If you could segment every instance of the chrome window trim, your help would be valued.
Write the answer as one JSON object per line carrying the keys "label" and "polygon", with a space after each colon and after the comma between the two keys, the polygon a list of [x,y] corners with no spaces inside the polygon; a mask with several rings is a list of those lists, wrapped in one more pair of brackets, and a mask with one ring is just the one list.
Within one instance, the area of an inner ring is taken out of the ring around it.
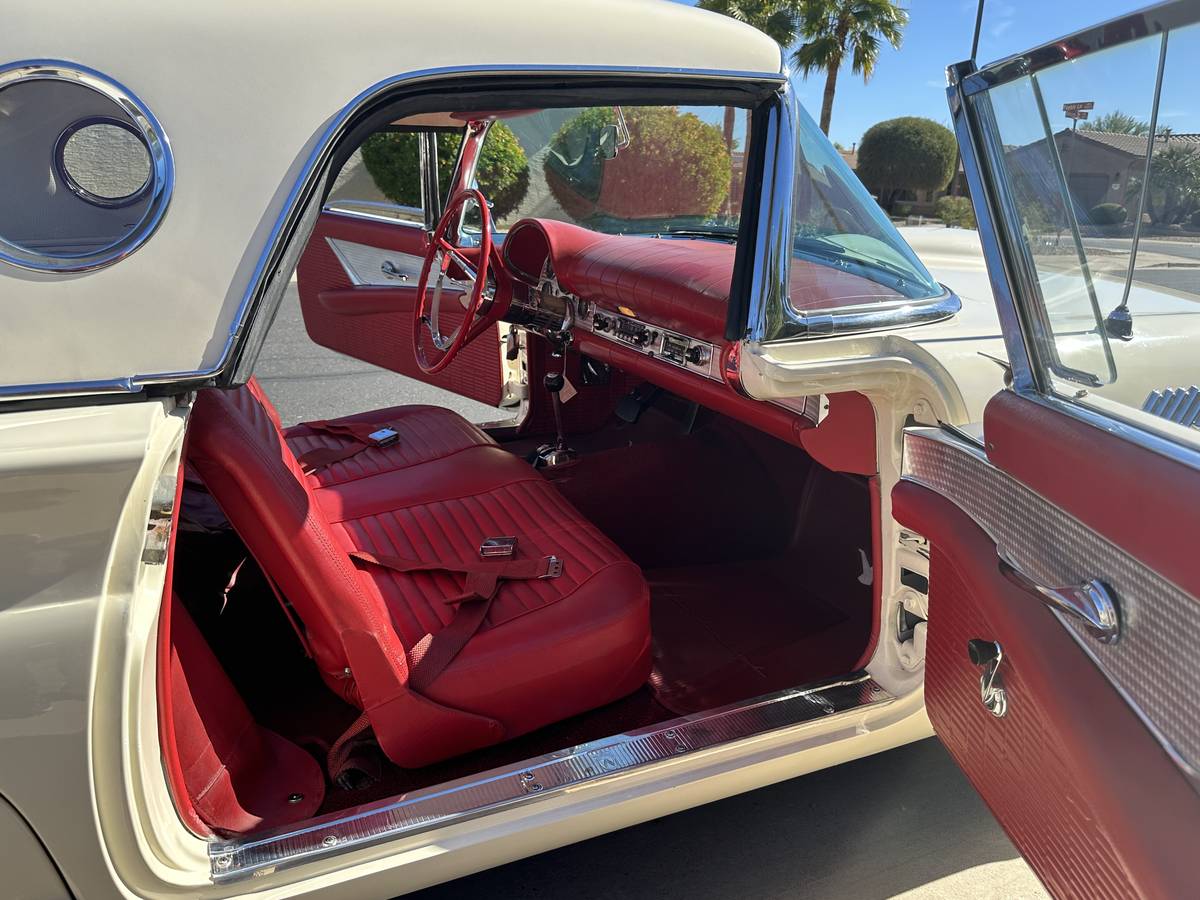
{"label": "chrome window trim", "polygon": [[[1055,393],[1034,364],[1035,352],[1030,345],[1030,334],[1038,334],[1039,323],[1027,321],[1032,315],[1017,299],[1021,296],[1040,297],[1026,251],[1009,247],[1010,233],[1001,223],[1017,215],[1006,192],[993,182],[991,172],[983,162],[988,156],[999,158],[999,139],[992,121],[977,121],[990,107],[986,96],[977,89],[969,104],[967,87],[977,71],[973,62],[968,60],[949,67],[947,96],[979,232],[989,278],[1005,342],[1012,375],[1012,391],[1026,399],[1120,437],[1141,448],[1166,457],[1200,472],[1200,447],[1183,443],[1117,414],[1102,413],[1078,401],[1070,401]],[[1200,4],[1194,4],[1197,15],[1200,19]]]}
{"label": "chrome window trim", "polygon": [[[372,209],[387,210],[398,210],[410,215],[423,217],[424,213],[421,208],[379,201],[361,200],[356,200],[349,198],[341,198],[333,200],[329,200],[322,206],[322,212],[331,212],[344,215],[374,220],[381,220],[391,223],[421,227],[421,223],[408,220],[397,219],[380,213],[374,213],[367,211]],[[360,207],[363,209],[351,208],[344,208],[341,204],[349,204],[353,207]]]}
{"label": "chrome window trim", "polygon": [[768,164],[764,168],[754,261],[751,276],[751,294],[749,308],[749,340],[767,345],[779,341],[811,339],[898,329],[945,320],[961,310],[961,299],[944,285],[941,295],[918,299],[902,299],[842,308],[829,308],[806,311],[796,309],[791,302],[789,290],[792,258],[793,194],[796,166],[799,102],[789,83],[778,90],[778,102],[770,109],[766,139]]}
{"label": "chrome window trim", "polygon": [[[0,91],[24,82],[52,80],[81,85],[106,98],[131,120],[150,157],[150,173],[146,187],[139,190],[149,196],[147,207],[137,225],[126,235],[104,247],[86,254],[72,255],[56,255],[31,250],[0,236],[0,261],[24,270],[58,274],[89,272],[112,265],[124,259],[146,243],[160,225],[169,205],[174,190],[174,163],[167,135],[149,108],[131,91],[122,84],[98,71],[79,64],[50,59],[19,61],[0,66]],[[38,386],[7,386],[1,393],[26,395]]]}
{"label": "chrome window trim", "polygon": [[[1066,61],[1078,59],[1091,53],[1171,30],[1200,22],[1200,5],[1193,0],[1170,0],[1098,24],[1048,42],[1030,50],[997,60],[963,76],[964,93],[969,96]],[[951,69],[959,68],[967,64],[961,63]]]}

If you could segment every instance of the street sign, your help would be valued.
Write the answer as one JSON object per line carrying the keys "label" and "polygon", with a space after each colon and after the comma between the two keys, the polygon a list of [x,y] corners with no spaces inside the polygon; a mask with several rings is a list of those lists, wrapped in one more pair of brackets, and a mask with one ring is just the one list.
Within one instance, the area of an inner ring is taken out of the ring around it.
{"label": "street sign", "polygon": [[1077,112],[1085,110],[1090,110],[1094,109],[1094,101],[1086,101],[1082,102],[1064,103],[1062,108],[1069,118],[1071,114]]}
{"label": "street sign", "polygon": [[1073,111],[1066,111],[1065,116],[1070,119],[1079,120],[1086,120],[1090,117],[1088,111],[1084,110]]}

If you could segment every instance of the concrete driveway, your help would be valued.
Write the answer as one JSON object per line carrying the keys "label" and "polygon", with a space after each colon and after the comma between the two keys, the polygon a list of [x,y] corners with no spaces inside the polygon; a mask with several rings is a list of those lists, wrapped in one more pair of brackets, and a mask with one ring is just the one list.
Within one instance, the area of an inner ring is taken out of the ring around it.
{"label": "concrete driveway", "polygon": [[[929,740],[524,860],[414,895],[422,900],[469,896],[563,898],[685,897],[691,900],[720,897],[759,898],[791,897],[928,900],[950,898],[1039,898],[1048,896],[939,743]],[[477,423],[498,418],[497,410],[320,348],[305,333],[293,284],[269,336],[255,372],[288,423],[401,404],[430,403],[451,407]],[[965,297],[991,300],[975,233],[938,227],[903,229],[935,276]]]}

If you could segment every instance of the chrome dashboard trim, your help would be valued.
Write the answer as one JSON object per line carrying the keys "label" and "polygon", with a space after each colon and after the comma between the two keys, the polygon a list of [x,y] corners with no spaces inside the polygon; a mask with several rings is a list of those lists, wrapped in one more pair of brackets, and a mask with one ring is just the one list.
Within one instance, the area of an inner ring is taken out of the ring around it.
{"label": "chrome dashboard trim", "polygon": [[1082,622],[1052,609],[1053,614],[1126,701],[1182,771],[1200,790],[1200,717],[1195,716],[1194,677],[1181,677],[1178,661],[1190,659],[1200,641],[1200,602],[1121,549],[991,464],[982,448],[942,429],[921,427],[904,430],[901,480],[919,484],[950,500],[982,528],[1014,565],[1042,584],[1073,584],[1095,579],[1110,587],[1121,599],[1121,642],[1107,644],[1090,634]]}
{"label": "chrome dashboard trim", "polygon": [[[0,237],[0,261],[21,269],[43,273],[64,274],[91,272],[120,262],[145,244],[160,226],[170,204],[175,184],[174,162],[168,138],[162,126],[144,102],[122,84],[94,69],[71,62],[49,59],[15,61],[0,67],[0,92],[23,82],[51,80],[80,85],[104,97],[117,107],[133,124],[149,155],[150,169],[147,185],[138,190],[150,196],[146,207],[135,227],[117,240],[96,250],[80,255],[61,255],[42,253]],[[0,396],[12,395],[31,396],[38,386],[4,386]],[[79,386],[94,385],[99,382],[77,382]],[[125,127],[124,119],[118,123]]]}
{"label": "chrome dashboard trim", "polygon": [[312,819],[304,823],[238,839],[213,842],[208,846],[212,880],[221,885],[336,854],[438,828],[580,789],[590,784],[724,744],[843,715],[860,716],[865,710],[885,707],[896,699],[863,672],[842,679],[792,689],[582,744],[391,799]]}
{"label": "chrome dashboard trim", "polygon": [[[721,370],[720,350],[710,342],[668,329],[650,321],[646,321],[590,303],[581,303],[577,301],[573,304],[575,311],[573,325],[588,331],[591,335],[697,375],[719,382],[723,381]],[[639,344],[627,339],[608,329],[597,330],[595,320],[597,314],[608,320],[632,325],[636,324],[647,329],[650,336],[648,343]],[[676,360],[665,350],[669,339],[686,345],[685,352],[699,347],[703,357],[703,363]]]}

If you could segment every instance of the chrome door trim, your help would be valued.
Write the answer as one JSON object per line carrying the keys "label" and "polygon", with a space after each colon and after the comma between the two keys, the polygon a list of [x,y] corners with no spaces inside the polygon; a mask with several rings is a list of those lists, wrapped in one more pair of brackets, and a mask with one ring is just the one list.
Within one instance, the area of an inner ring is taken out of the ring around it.
{"label": "chrome door trim", "polygon": [[1195,698],[1189,678],[1180,676],[1179,665],[1192,657],[1200,641],[1200,602],[1118,547],[991,464],[982,448],[939,428],[906,428],[904,433],[901,479],[931,489],[959,507],[1030,577],[1044,584],[1071,584],[1096,579],[1111,587],[1122,600],[1122,637],[1120,643],[1104,643],[1091,635],[1080,621],[1053,609],[1053,613],[1186,776],[1200,791],[1200,718],[1194,714]]}
{"label": "chrome door trim", "polygon": [[584,786],[730,742],[848,714],[854,715],[892,703],[895,698],[863,672],[842,679],[796,688],[579,745],[408,794],[247,837],[210,843],[209,852],[212,880],[220,885],[335,854],[425,831],[575,791]]}
{"label": "chrome door trim", "polygon": [[1080,620],[1086,631],[1102,643],[1114,643],[1119,639],[1121,631],[1121,621],[1117,599],[1109,588],[1102,582],[1096,579],[1089,579],[1075,586],[1053,587],[1045,585],[1028,575],[1014,562],[1003,547],[997,547],[1000,570],[1003,575],[1018,586],[1042,600],[1047,605],[1057,611]]}
{"label": "chrome door trim", "polygon": [[1193,0],[1170,0],[1098,24],[1048,42],[1030,50],[989,63],[965,78],[964,92],[969,96],[1034,73],[1055,65],[1139,39],[1200,22],[1200,6]]}

